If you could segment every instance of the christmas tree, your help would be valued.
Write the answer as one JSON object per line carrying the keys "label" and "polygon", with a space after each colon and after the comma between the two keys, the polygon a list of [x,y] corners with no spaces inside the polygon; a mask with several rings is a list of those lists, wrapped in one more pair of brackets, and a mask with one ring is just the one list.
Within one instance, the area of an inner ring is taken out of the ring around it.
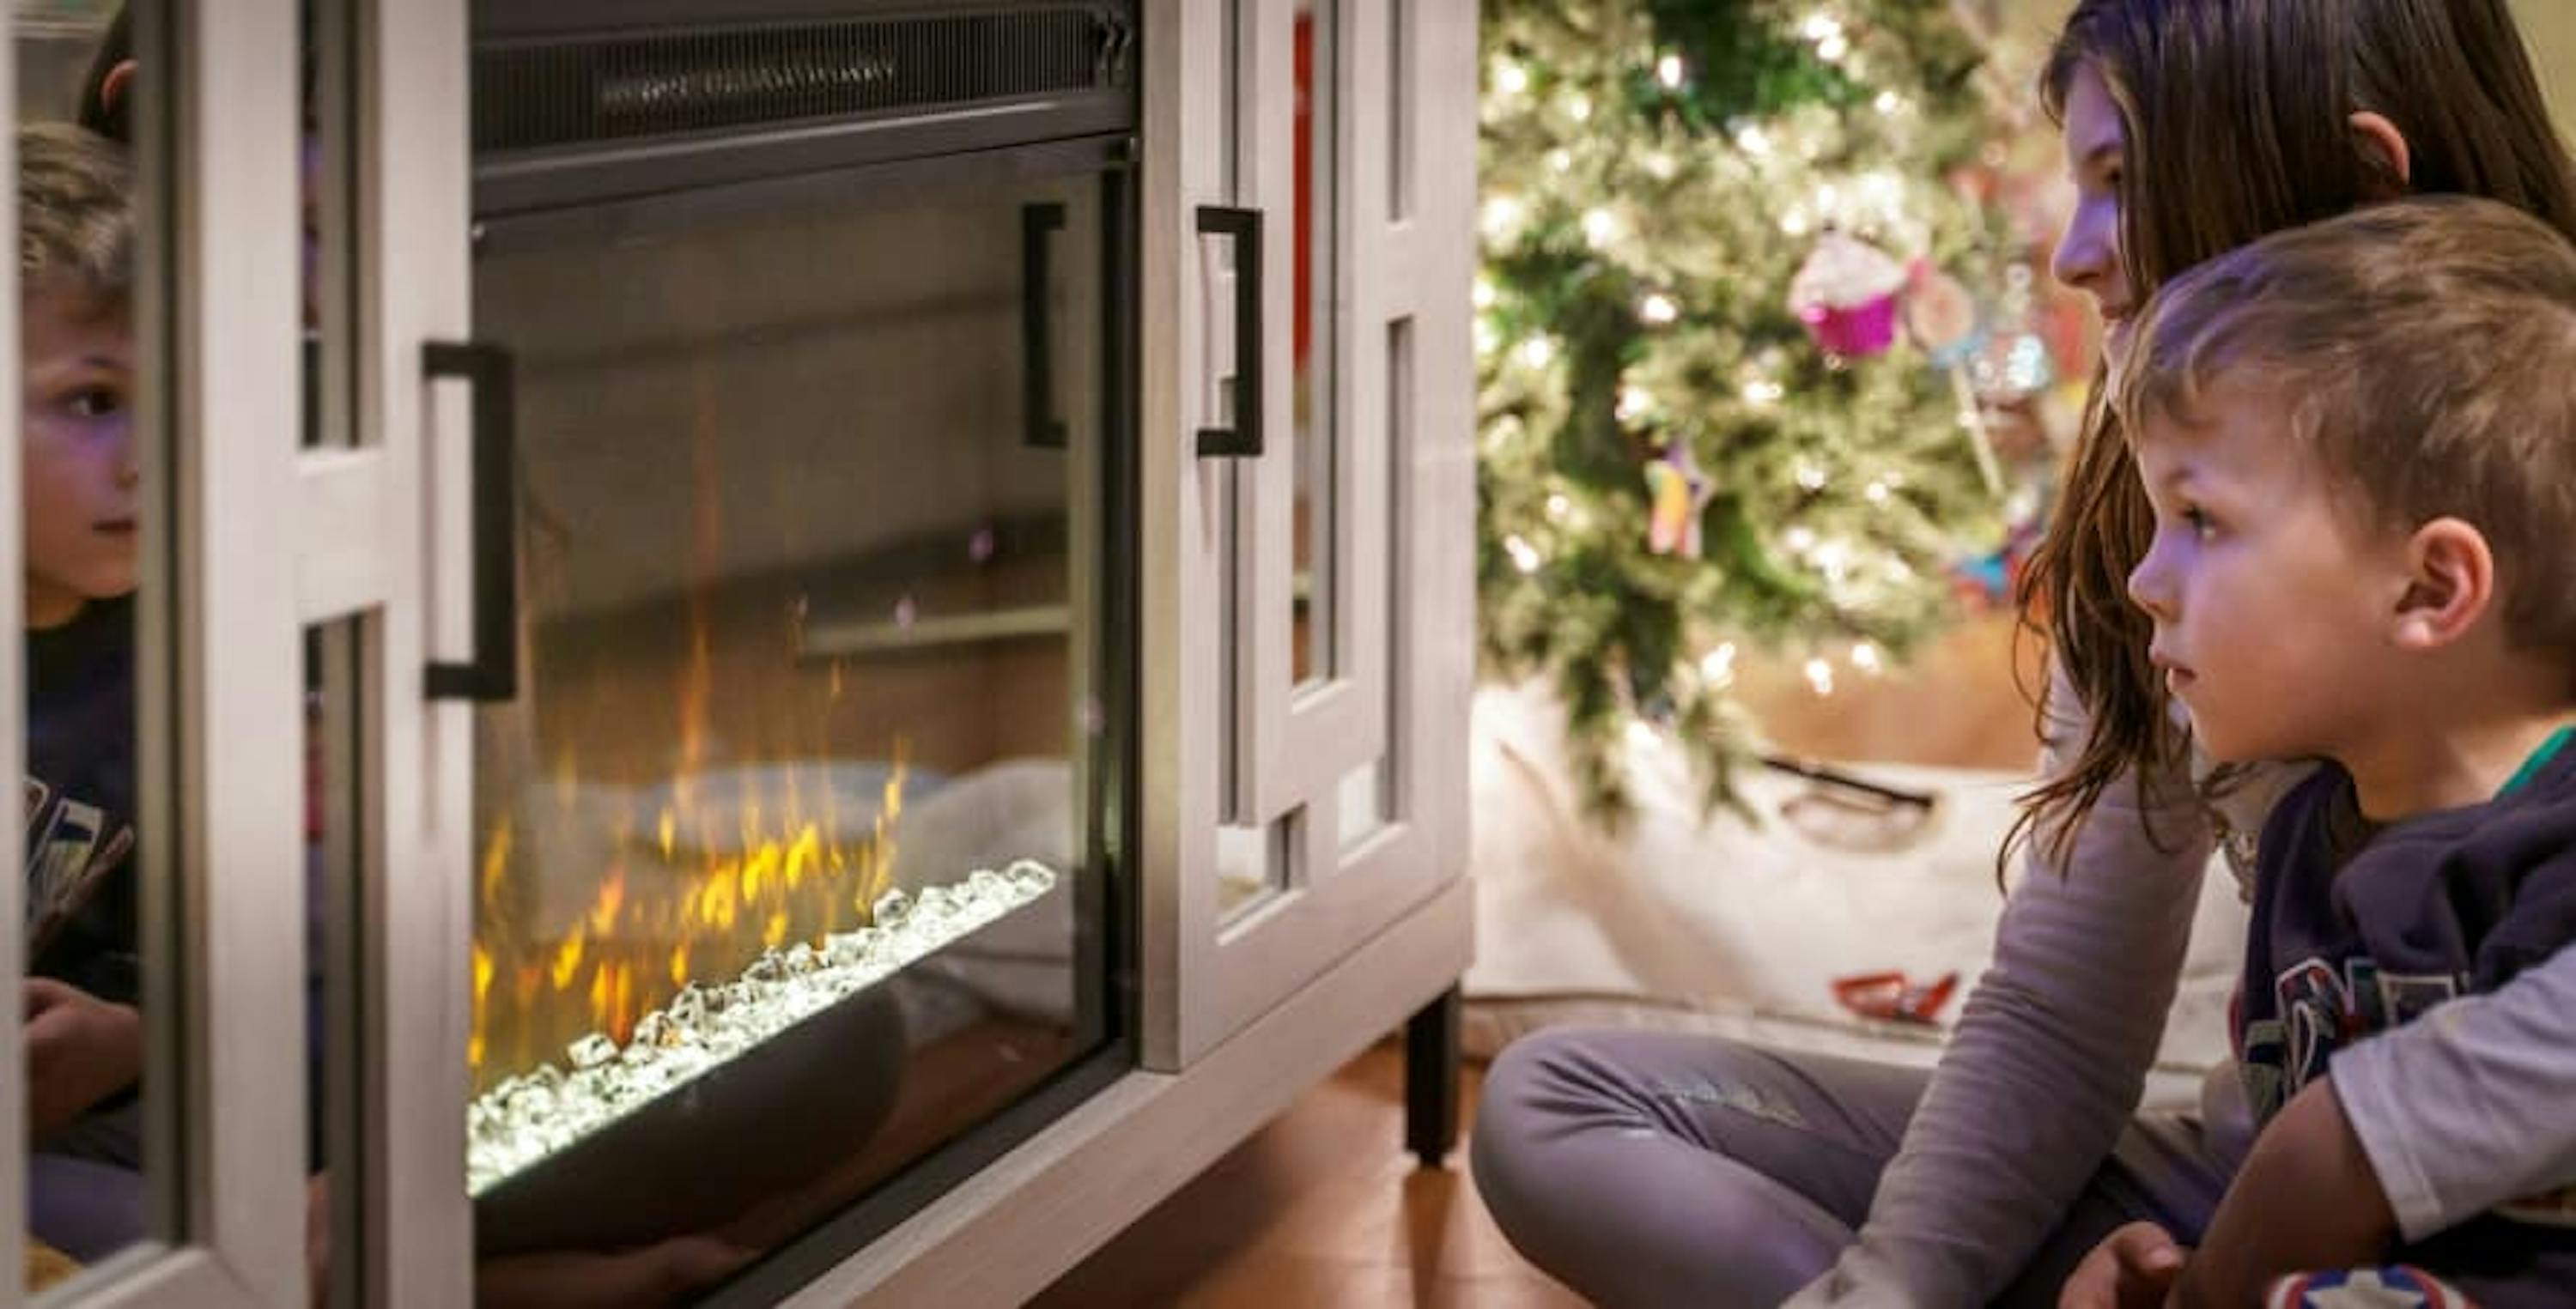
{"label": "christmas tree", "polygon": [[1627,812],[1621,748],[1632,731],[1671,731],[1701,771],[1711,807],[1732,798],[1732,769],[1754,738],[1727,694],[1738,642],[1836,652],[1865,666],[1898,656],[1957,609],[1956,565],[1999,544],[2005,488],[1976,416],[1976,391],[2047,366],[1992,329],[2006,274],[2020,258],[2002,220],[1961,183],[1996,130],[1977,45],[1940,0],[1486,0],[1482,97],[1483,271],[1476,288],[1481,385],[1479,573],[1483,654],[1489,676],[1549,678],[1565,705],[1574,778],[1595,814],[1616,823]]}

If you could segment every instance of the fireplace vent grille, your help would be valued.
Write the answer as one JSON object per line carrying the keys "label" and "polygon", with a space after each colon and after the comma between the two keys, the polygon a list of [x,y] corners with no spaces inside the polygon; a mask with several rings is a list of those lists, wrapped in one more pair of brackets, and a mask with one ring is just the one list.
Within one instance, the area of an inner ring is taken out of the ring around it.
{"label": "fireplace vent grille", "polygon": [[913,114],[1036,97],[1124,90],[1131,84],[1133,29],[1116,7],[1053,7],[966,14],[820,21],[490,45],[475,51],[473,90],[475,149],[486,154],[835,120]]}

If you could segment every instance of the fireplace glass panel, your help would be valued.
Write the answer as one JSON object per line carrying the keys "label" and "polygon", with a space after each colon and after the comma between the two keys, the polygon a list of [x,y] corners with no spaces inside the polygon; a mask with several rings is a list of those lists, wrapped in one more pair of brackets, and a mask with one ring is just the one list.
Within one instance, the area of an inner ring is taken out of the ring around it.
{"label": "fireplace glass panel", "polygon": [[853,1204],[1111,1039],[1104,811],[1114,793],[1122,625],[1107,620],[1117,313],[1116,182],[1096,172],[1028,180],[1023,170],[968,186],[852,173],[779,204],[670,203],[491,225],[476,254],[477,333],[512,350],[517,368],[521,688],[477,719],[470,1170],[487,1302],[565,1251],[630,1250],[715,1235],[732,1248],[769,1251]]}

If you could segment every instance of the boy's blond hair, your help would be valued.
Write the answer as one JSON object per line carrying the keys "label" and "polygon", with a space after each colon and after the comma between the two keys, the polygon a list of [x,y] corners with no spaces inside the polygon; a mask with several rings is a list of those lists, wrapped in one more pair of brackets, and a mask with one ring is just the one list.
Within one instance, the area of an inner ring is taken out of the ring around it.
{"label": "boy's blond hair", "polygon": [[21,126],[17,134],[22,293],[64,287],[95,298],[101,307],[122,311],[132,290],[134,233],[131,202],[131,174],[122,151],[112,143],[75,125],[50,123]]}
{"label": "boy's blond hair", "polygon": [[2507,635],[2526,649],[2576,650],[2576,583],[2553,566],[2576,542],[2576,248],[2553,229],[2507,205],[2443,195],[2395,201],[2274,235],[2199,265],[2159,289],[2139,323],[2113,382],[2120,421],[2135,442],[2153,418],[2197,424],[2210,391],[2222,383],[2250,383],[2284,405],[2292,429],[2358,525],[2406,532],[2438,517],[2455,516],[2479,528],[2495,557]]}

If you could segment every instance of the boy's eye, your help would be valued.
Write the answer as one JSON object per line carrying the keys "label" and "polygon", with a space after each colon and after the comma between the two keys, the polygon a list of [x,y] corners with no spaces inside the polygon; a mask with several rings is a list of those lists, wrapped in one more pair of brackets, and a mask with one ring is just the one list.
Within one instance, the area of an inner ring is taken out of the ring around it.
{"label": "boy's eye", "polygon": [[121,412],[124,407],[121,394],[112,387],[84,387],[65,398],[65,409],[74,415],[83,418],[102,418]]}

